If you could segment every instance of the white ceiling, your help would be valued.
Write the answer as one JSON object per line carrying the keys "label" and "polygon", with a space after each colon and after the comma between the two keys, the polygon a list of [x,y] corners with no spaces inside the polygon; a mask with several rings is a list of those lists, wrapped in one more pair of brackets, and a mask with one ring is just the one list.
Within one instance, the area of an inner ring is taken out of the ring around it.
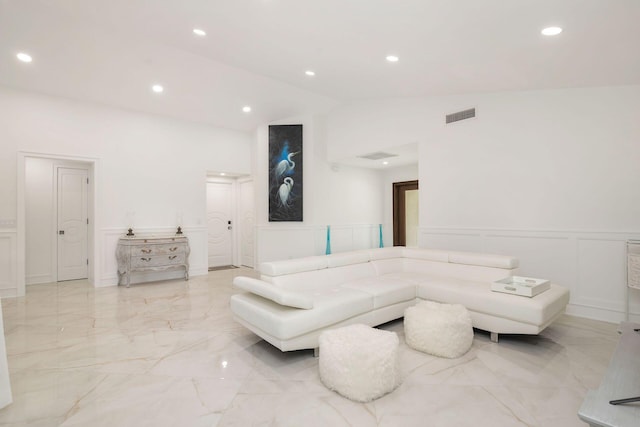
{"label": "white ceiling", "polygon": [[[640,0],[143,0],[0,0],[0,85],[211,124],[220,127],[248,131],[264,123],[297,115],[327,112],[338,105],[372,98],[423,96],[459,93],[614,85],[640,84]],[[564,27],[563,33],[553,39],[540,35],[541,28],[552,25]],[[14,55],[21,50],[30,53],[35,60],[30,64],[19,63]],[[152,83],[161,83],[166,91],[160,95],[150,92]],[[383,59],[389,54],[399,55],[400,61],[392,65]],[[206,30],[207,37],[196,37],[191,31],[196,27]],[[254,111],[246,115],[240,109],[249,104]],[[309,68],[317,73],[312,79],[303,73]]]}

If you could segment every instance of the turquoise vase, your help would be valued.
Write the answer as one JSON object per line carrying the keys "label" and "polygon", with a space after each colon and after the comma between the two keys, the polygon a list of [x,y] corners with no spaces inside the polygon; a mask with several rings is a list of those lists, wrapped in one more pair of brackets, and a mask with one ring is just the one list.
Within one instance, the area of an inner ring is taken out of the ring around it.
{"label": "turquoise vase", "polygon": [[330,226],[327,226],[326,241],[326,255],[327,255],[331,254],[331,250],[330,235]]}
{"label": "turquoise vase", "polygon": [[382,248],[384,247],[383,240],[383,235],[382,224],[379,224],[379,247]]}

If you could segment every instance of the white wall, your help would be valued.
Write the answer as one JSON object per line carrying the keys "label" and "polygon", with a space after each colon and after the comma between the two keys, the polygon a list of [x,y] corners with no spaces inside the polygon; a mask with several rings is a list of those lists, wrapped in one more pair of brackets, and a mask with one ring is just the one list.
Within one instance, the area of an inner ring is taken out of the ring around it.
{"label": "white wall", "polygon": [[272,124],[303,124],[304,191],[303,204],[303,222],[268,223],[268,126],[261,127],[256,134],[254,157],[257,231],[256,240],[257,266],[260,262],[311,255],[324,254],[326,247],[326,227],[331,225],[331,248],[333,253],[354,249],[373,247],[378,244],[378,225],[383,220],[383,198],[380,173],[374,170],[336,165],[328,162],[326,150],[325,121],[322,116],[303,116],[280,121]]}
{"label": "white wall", "polygon": [[17,217],[17,177],[19,153],[28,157],[40,157],[39,153],[96,159],[96,222],[97,261],[102,265],[97,266],[96,279],[97,285],[110,285],[116,282],[115,259],[115,246],[118,236],[128,226],[127,213],[134,213],[136,231],[173,229],[176,225],[177,213],[182,212],[184,228],[191,240],[191,274],[206,274],[206,174],[208,170],[222,170],[246,174],[250,173],[250,148],[251,138],[249,134],[155,116],[142,114],[95,105],[0,88],[0,201],[0,221],[15,221]]}
{"label": "white wall", "polygon": [[[336,110],[328,117],[329,158],[345,155],[345,144],[353,142],[347,149],[354,155],[419,141],[421,245],[466,250],[478,250],[512,254],[521,258],[523,273],[551,279],[570,288],[572,292],[570,312],[590,317],[616,321],[624,317],[625,298],[624,241],[640,237],[640,199],[635,189],[640,188],[640,86],[468,95],[369,102]],[[445,126],[444,115],[476,106],[477,118]],[[640,295],[631,296],[633,312],[640,312]]]}

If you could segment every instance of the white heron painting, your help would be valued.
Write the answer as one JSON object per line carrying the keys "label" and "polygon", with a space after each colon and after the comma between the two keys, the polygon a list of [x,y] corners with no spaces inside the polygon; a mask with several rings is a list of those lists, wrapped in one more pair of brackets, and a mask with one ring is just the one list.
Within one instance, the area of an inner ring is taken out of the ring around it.
{"label": "white heron painting", "polygon": [[303,182],[302,131],[302,125],[271,125],[269,129],[269,221],[303,221]]}

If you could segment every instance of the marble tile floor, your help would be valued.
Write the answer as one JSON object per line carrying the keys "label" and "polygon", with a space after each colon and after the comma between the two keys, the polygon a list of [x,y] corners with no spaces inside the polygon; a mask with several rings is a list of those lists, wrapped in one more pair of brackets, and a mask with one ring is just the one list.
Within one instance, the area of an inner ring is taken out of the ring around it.
{"label": "marble tile floor", "polygon": [[487,333],[476,331],[472,348],[463,358],[448,360],[416,352],[405,345],[402,319],[380,326],[399,334],[403,383],[395,391],[368,404],[354,403],[323,387],[312,350],[282,353],[232,321],[228,305],[234,275],[255,275],[251,269],[214,271],[186,282],[178,280],[122,287],[94,288],[85,281],[78,281],[28,286],[26,297],[2,300],[7,348],[14,403],[0,411],[0,426],[137,426],[207,426],[529,426],[583,426],[576,413],[587,390],[597,388],[617,342],[617,325],[565,316],[537,336],[502,336],[499,344],[491,342]]}

